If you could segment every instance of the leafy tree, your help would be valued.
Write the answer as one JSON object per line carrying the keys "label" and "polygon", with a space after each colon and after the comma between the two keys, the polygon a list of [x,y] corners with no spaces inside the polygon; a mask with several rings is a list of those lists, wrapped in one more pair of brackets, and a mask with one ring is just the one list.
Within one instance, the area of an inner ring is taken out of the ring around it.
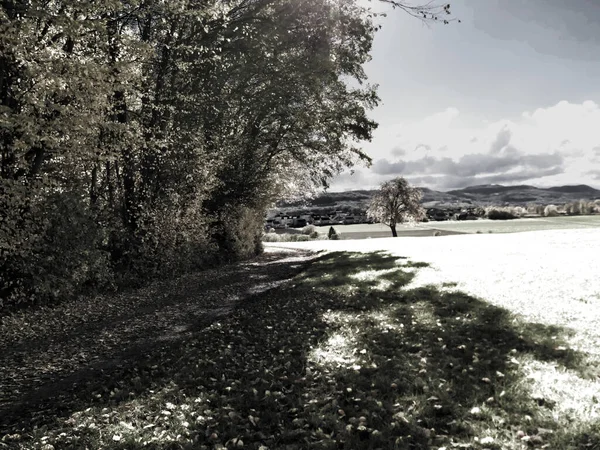
{"label": "leafy tree", "polygon": [[555,205],[547,205],[544,209],[544,213],[543,215],[547,217],[554,217],[559,215],[557,206]]}
{"label": "leafy tree", "polygon": [[390,227],[393,237],[397,237],[396,225],[407,222],[415,222],[421,220],[425,215],[425,211],[421,206],[422,192],[418,189],[409,185],[409,184],[402,176],[383,183],[377,192],[372,197],[367,213],[368,216],[378,223],[382,223]]}
{"label": "leafy tree", "polygon": [[328,231],[328,239],[331,240],[336,240],[338,239],[338,235],[334,227],[332,225]]}
{"label": "leafy tree", "polygon": [[515,219],[518,217],[516,215],[511,212],[507,210],[491,208],[487,213],[487,215],[488,219],[493,220],[510,220]]}
{"label": "leafy tree", "polygon": [[[341,171],[357,163],[371,163],[358,142],[370,139],[377,125],[367,114],[380,101],[364,70],[377,29],[376,14],[356,0],[208,0],[200,2],[133,0],[80,2],[73,0],[0,0],[0,248],[0,303],[38,302],[78,293],[78,289],[197,269],[217,260],[242,258],[259,252],[264,211],[275,199],[313,193]],[[443,22],[450,16],[447,4],[414,6],[399,1],[385,2],[430,22]],[[56,261],[71,261],[60,269]]]}

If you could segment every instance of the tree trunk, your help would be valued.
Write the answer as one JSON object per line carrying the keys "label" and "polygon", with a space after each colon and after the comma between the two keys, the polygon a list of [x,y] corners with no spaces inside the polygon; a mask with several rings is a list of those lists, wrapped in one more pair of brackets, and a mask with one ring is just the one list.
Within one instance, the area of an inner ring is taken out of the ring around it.
{"label": "tree trunk", "polygon": [[95,208],[98,198],[98,164],[94,162],[94,167],[92,168],[90,186],[90,205]]}
{"label": "tree trunk", "polygon": [[394,224],[392,225],[390,225],[391,231],[392,231],[392,235],[393,237],[397,237],[398,236],[397,234],[396,225]]}

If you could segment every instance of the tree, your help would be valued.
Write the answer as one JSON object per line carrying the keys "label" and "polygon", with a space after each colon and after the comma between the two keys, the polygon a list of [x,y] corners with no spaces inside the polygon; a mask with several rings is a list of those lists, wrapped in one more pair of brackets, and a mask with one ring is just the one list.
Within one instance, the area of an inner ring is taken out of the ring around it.
{"label": "tree", "polygon": [[382,223],[390,227],[392,232],[393,237],[397,237],[396,225],[407,222],[415,222],[421,220],[425,215],[425,211],[421,206],[422,192],[418,189],[409,185],[409,184],[403,177],[399,177],[382,184],[371,200],[367,213],[368,216],[378,223]]}
{"label": "tree", "polygon": [[547,217],[554,217],[559,215],[557,206],[555,205],[547,205],[544,209],[544,213],[543,215]]}
{"label": "tree", "polygon": [[336,240],[338,239],[338,235],[336,231],[333,226],[331,226],[328,232],[328,239],[332,240]]}
{"label": "tree", "polygon": [[432,22],[438,22],[448,24],[456,20],[461,23],[460,19],[452,18],[451,7],[450,3],[444,3],[440,4],[433,1],[419,5],[415,5],[405,1],[391,0],[378,0],[382,3],[391,5],[395,9],[397,8],[414,17],[420,19],[425,23]]}
{"label": "tree", "polygon": [[[379,15],[357,0],[205,0],[197,2],[146,0],[10,0],[0,1],[0,249],[0,304],[41,301],[102,283],[161,275],[200,268],[217,260],[241,258],[258,252],[265,208],[276,199],[314,193],[338,173],[360,162],[370,163],[359,142],[370,139],[377,126],[367,113],[379,103],[375,86],[369,85],[363,66],[368,61]],[[450,16],[449,4],[432,2],[414,7],[407,2],[379,0],[430,23],[445,23]],[[71,239],[76,230],[86,230],[85,239]],[[69,260],[69,266],[54,263]]]}

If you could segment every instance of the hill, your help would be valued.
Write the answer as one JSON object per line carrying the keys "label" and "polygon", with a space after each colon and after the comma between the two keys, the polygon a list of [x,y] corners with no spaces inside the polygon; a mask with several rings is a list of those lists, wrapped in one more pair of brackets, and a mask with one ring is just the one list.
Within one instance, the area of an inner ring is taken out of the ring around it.
{"label": "hill", "polygon": [[532,203],[545,205],[554,203],[558,204],[570,202],[582,199],[589,200],[594,200],[600,197],[600,191],[586,185],[566,186],[562,186],[546,188],[542,188],[526,185],[509,186],[497,185],[479,185],[451,191],[447,193],[482,206],[489,205],[523,205]]}
{"label": "hill", "polygon": [[[527,185],[505,186],[496,184],[472,186],[446,192],[433,190],[428,188],[421,188],[423,195],[423,204],[428,207],[485,206],[493,205],[498,206],[524,206],[528,204],[562,204],[582,199],[587,200],[600,199],[600,191],[586,185],[573,185],[542,188]],[[370,190],[357,190],[342,192],[331,192],[325,193],[308,202],[300,203],[291,203],[281,202],[277,204],[277,209],[297,209],[301,208],[322,209],[365,209],[374,191]]]}

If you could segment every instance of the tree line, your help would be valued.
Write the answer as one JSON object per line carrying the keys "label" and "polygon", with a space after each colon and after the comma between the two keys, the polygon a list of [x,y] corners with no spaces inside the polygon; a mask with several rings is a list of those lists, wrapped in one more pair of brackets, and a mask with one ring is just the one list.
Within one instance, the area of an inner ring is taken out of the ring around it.
{"label": "tree line", "polygon": [[[313,192],[342,170],[359,162],[371,162],[358,143],[370,139],[376,124],[367,114],[379,102],[375,87],[368,84],[362,65],[368,61],[378,16],[355,0],[205,0],[199,1],[163,0],[0,0],[0,308],[51,301],[91,289],[115,287],[158,275],[167,276],[253,255],[261,251],[260,237],[264,211],[275,199]],[[407,10],[421,14],[426,21],[449,15],[448,5],[431,5]],[[409,7],[401,2],[385,2],[398,7]]]}

